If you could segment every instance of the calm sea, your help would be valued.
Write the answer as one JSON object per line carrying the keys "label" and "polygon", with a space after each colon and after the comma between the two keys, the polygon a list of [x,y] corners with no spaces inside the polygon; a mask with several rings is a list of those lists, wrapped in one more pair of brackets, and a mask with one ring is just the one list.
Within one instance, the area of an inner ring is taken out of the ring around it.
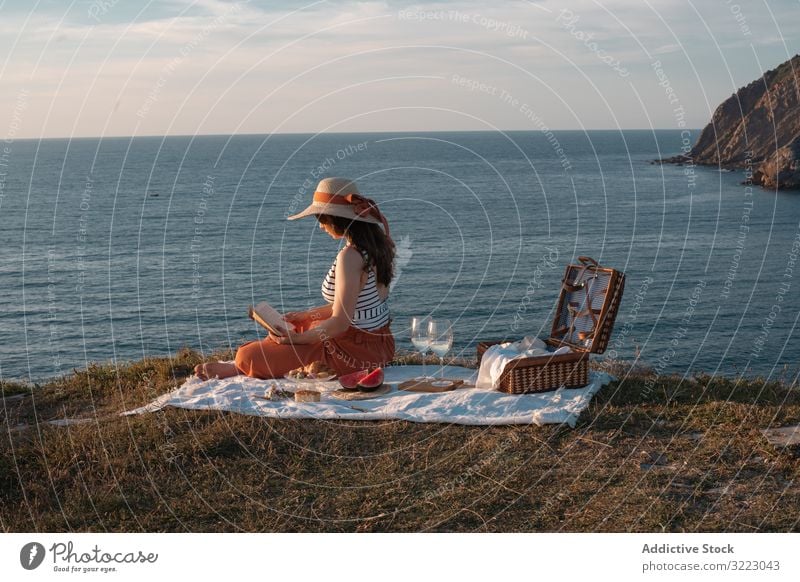
{"label": "calm sea", "polygon": [[390,302],[399,347],[409,347],[406,322],[411,315],[429,314],[455,321],[455,353],[472,354],[477,340],[548,333],[564,265],[583,254],[626,272],[628,279],[610,355],[630,359],[636,355],[660,371],[777,376],[796,373],[800,348],[796,328],[800,311],[800,268],[793,262],[800,243],[800,193],[777,193],[744,187],[744,173],[648,164],[649,159],[678,153],[682,137],[675,131],[595,131],[585,132],[488,132],[169,137],[13,141],[0,159],[0,289],[0,377],[38,381],[85,367],[89,361],[120,362],[172,354],[183,345],[206,351],[241,344],[261,333],[245,315],[248,304],[266,299],[282,309],[295,310],[322,303],[319,285],[340,244],[321,234],[314,220],[287,222],[284,216],[305,207],[319,178],[339,174],[357,179],[362,192],[381,203],[399,247],[397,275]]}

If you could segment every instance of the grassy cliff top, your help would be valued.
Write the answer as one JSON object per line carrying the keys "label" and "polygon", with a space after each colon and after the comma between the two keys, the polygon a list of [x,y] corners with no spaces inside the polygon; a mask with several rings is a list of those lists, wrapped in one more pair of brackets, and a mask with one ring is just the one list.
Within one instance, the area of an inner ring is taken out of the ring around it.
{"label": "grassy cliff top", "polygon": [[[800,462],[795,448],[773,448],[759,429],[800,423],[800,390],[782,383],[703,376],[685,379],[617,366],[618,380],[600,390],[573,430],[564,426],[474,427],[404,422],[278,420],[227,413],[170,409],[151,414],[120,418],[117,413],[146,403],[180,384],[202,358],[199,353],[184,348],[172,358],[158,358],[118,365],[95,365],[38,387],[5,383],[0,414],[0,531],[172,532],[177,531],[512,531],[800,531]],[[61,427],[48,421],[85,418],[89,420]],[[213,354],[213,359],[232,358],[229,352]]]}

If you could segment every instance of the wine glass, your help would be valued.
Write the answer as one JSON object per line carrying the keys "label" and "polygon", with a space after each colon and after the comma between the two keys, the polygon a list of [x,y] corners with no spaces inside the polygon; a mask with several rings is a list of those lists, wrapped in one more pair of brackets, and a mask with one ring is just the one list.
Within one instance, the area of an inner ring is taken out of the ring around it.
{"label": "wine glass", "polygon": [[441,372],[442,379],[444,379],[444,357],[452,347],[453,341],[453,334],[452,323],[447,319],[434,319],[429,322],[428,327],[429,348],[440,358]]}
{"label": "wine glass", "polygon": [[415,316],[411,318],[411,341],[415,349],[421,354],[422,360],[422,375],[415,378],[416,381],[423,381],[432,379],[425,374],[425,355],[429,348],[429,331],[428,329],[431,318],[427,316]]}

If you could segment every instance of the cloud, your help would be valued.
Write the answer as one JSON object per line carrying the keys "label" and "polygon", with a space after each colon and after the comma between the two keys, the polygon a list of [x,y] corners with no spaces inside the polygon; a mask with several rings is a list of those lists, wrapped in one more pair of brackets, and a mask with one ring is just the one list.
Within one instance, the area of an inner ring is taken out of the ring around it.
{"label": "cloud", "polygon": [[[164,133],[174,121],[185,133],[201,126],[206,115],[214,119],[215,131],[267,131],[279,125],[288,131],[306,131],[327,126],[338,111],[355,112],[360,98],[364,108],[380,108],[381,104],[442,107],[450,103],[505,127],[526,127],[520,116],[493,97],[429,80],[395,82],[374,80],[416,76],[445,79],[456,73],[514,93],[526,101],[535,96],[537,108],[552,127],[575,127],[588,120],[634,127],[647,126],[649,114],[662,128],[674,123],[649,64],[660,58],[676,89],[693,108],[694,124],[703,125],[716,102],[759,74],[758,61],[771,68],[786,59],[784,44],[797,53],[798,32],[780,28],[791,17],[792,3],[770,3],[771,14],[742,3],[741,15],[734,14],[723,1],[715,6],[671,0],[577,0],[569,4],[574,23],[566,27],[560,3],[506,2],[494,5],[468,0],[414,4],[386,1],[358,2],[237,2],[217,0],[165,0],[142,12],[139,3],[116,2],[98,21],[88,18],[87,1],[60,14],[58,3],[28,19],[27,6],[0,7],[0,43],[8,57],[1,74],[6,91],[0,97],[0,129],[18,86],[31,89],[30,129],[48,135],[70,134],[96,135],[104,129],[117,136],[144,128],[149,133]],[[408,127],[409,119],[387,114],[370,116],[374,129]],[[136,117],[136,111],[158,85],[157,98],[144,121]],[[302,105],[330,92],[323,106],[310,108],[304,115],[292,116]],[[616,59],[632,73],[623,79],[607,63]],[[652,111],[642,113],[631,83]],[[457,129],[465,120],[437,118]],[[743,35],[742,19],[756,35]],[[752,45],[758,47],[758,60],[754,58]],[[258,100],[272,94],[265,104]]]}

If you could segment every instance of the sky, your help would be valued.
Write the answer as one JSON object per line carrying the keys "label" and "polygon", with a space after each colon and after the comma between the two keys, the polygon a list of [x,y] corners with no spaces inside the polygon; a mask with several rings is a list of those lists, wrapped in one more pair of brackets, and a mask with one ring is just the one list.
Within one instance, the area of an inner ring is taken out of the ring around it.
{"label": "sky", "polygon": [[800,0],[606,0],[481,2],[466,0],[431,3],[387,2],[169,0],[142,2],[127,0],[58,1],[0,0],[0,136],[6,139],[113,136],[351,132],[371,131],[698,128],[707,124],[716,106],[742,86],[800,52]]}

